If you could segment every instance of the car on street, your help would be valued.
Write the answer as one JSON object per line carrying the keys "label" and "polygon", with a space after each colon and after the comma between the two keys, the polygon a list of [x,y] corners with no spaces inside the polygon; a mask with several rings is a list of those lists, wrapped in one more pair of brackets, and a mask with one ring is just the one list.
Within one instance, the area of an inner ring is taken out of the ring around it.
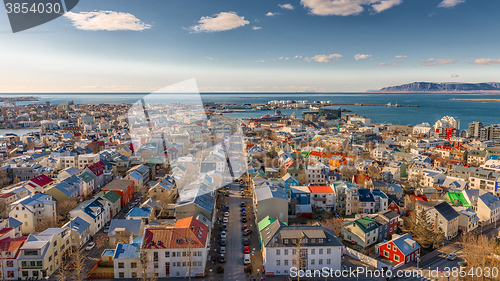
{"label": "car on street", "polygon": [[221,234],[221,238],[226,238],[226,231],[222,231]]}
{"label": "car on street", "polygon": [[248,238],[244,238],[243,240],[243,244],[244,246],[248,246],[250,243],[249,239]]}
{"label": "car on street", "polygon": [[253,231],[250,229],[246,229],[243,231],[243,235],[247,236]]}
{"label": "car on street", "polygon": [[251,263],[250,260],[250,254],[245,254],[244,257],[244,265],[247,265]]}
{"label": "car on street", "polygon": [[457,258],[457,254],[455,253],[450,253],[447,257],[448,260],[452,261],[456,259]]}
{"label": "car on street", "polygon": [[241,191],[241,195],[244,196],[244,191]]}
{"label": "car on street", "polygon": [[246,216],[246,211],[242,211],[241,214],[242,216]]}
{"label": "car on street", "polygon": [[222,227],[223,228],[220,230],[225,231],[227,230],[227,224],[223,224]]}
{"label": "car on street", "polygon": [[244,249],[244,253],[246,254],[250,253],[250,249],[249,246],[245,246]]}
{"label": "car on street", "polygon": [[221,247],[222,246],[226,246],[226,239],[221,239],[220,242]]}
{"label": "car on street", "polygon": [[229,212],[227,210],[224,214],[225,217],[228,217],[229,216]]}
{"label": "car on street", "polygon": [[243,222],[247,222],[247,220],[246,216],[243,216],[241,220]]}
{"label": "car on street", "polygon": [[86,246],[85,250],[89,251],[93,249],[95,246],[95,242],[91,242]]}
{"label": "car on street", "polygon": [[109,225],[108,227],[107,225],[104,230],[104,233],[108,233],[110,229]]}
{"label": "car on street", "polygon": [[248,227],[247,225],[243,225],[242,229],[243,231],[249,228]]}
{"label": "car on street", "polygon": [[222,253],[219,257],[219,262],[221,263],[225,263],[226,261],[224,253],[223,255]]}
{"label": "car on street", "polygon": [[225,254],[226,252],[226,251],[225,247],[221,247],[220,250],[220,254]]}
{"label": "car on street", "polygon": [[243,202],[242,201],[240,206],[242,207],[245,207],[245,203]]}
{"label": "car on street", "polygon": [[223,219],[223,223],[228,223],[228,217],[224,217]]}
{"label": "car on street", "polygon": [[243,207],[241,209],[242,212],[246,211],[246,209],[247,208]]}

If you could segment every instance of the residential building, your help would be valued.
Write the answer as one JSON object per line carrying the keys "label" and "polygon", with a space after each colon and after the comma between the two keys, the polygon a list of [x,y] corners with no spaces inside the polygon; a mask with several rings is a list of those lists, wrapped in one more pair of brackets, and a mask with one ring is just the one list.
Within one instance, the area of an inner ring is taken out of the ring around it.
{"label": "residential building", "polygon": [[132,240],[143,235],[145,223],[142,219],[112,219],[109,228],[108,237],[109,235],[108,246],[110,248],[115,248],[118,243],[124,243],[128,242],[131,238]]}
{"label": "residential building", "polygon": [[22,233],[26,235],[34,232],[35,226],[38,223],[44,218],[56,218],[56,201],[54,201],[52,196],[47,194],[42,193],[38,193],[28,197],[24,198],[17,201],[11,204],[10,207],[9,217],[16,219],[22,223]]}
{"label": "residential building", "polygon": [[390,260],[395,263],[400,264],[407,264],[420,258],[420,246],[408,233],[403,235],[394,235],[393,239],[389,241],[383,242],[377,245],[377,249],[380,256]]}
{"label": "residential building", "polygon": [[78,217],[84,220],[90,224],[90,232],[92,236],[96,234],[106,223],[110,221],[110,206],[107,200],[100,197],[94,199],[85,201],[83,202],[77,207],[70,212],[71,219]]}
{"label": "residential building", "polygon": [[322,210],[335,211],[336,201],[334,189],[330,186],[308,186],[310,193],[311,205],[316,207]]}
{"label": "residential building", "polygon": [[440,228],[444,235],[444,238],[450,240],[458,235],[459,215],[457,211],[446,202],[442,202],[436,205],[435,206],[432,202],[416,201],[417,218],[420,212],[425,211],[427,215],[429,222],[436,228]]}
{"label": "residential building", "polygon": [[342,231],[342,236],[345,241],[351,241],[360,246],[364,248],[369,246],[377,242],[378,236],[378,226],[377,222],[373,219],[366,216],[353,221],[349,221],[345,222]]}
{"label": "residential building", "polygon": [[19,268],[18,259],[20,252],[21,247],[23,246],[27,238],[26,236],[14,238],[10,237],[4,238],[0,240],[0,249],[1,257],[0,264],[1,262],[0,268],[3,272],[2,275],[2,279],[7,280],[17,280],[20,278],[19,273]]}
{"label": "residential building", "polygon": [[70,230],[70,236],[71,234],[70,241],[72,247],[80,247],[82,246],[90,240],[91,236],[90,228],[90,224],[81,218],[79,217],[75,217],[65,224],[62,228],[66,228]]}
{"label": "residential building", "polygon": [[135,192],[134,186],[134,182],[129,180],[119,179],[115,179],[102,188],[103,191],[113,191],[119,195],[120,195],[121,208],[124,208],[134,197]]}

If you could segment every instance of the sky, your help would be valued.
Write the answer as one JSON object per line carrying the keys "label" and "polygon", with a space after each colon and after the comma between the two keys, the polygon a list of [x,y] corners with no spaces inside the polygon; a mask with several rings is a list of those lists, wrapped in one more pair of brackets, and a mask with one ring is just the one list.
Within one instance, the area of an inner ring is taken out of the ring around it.
{"label": "sky", "polygon": [[50,22],[22,32],[12,33],[6,11],[0,11],[0,93],[91,92],[151,92],[173,84],[195,78],[201,92],[361,92],[418,81],[437,82],[497,82],[500,68],[499,36],[500,24],[498,17],[500,1],[494,0],[473,1],[469,0],[259,0],[248,1],[220,0],[215,1],[201,0],[135,0],[82,0],[72,11]]}

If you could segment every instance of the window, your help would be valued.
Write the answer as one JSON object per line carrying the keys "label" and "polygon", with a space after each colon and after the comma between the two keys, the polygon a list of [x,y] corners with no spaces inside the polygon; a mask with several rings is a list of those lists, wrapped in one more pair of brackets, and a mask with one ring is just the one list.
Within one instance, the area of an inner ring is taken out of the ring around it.
{"label": "window", "polygon": [[202,266],[202,262],[200,261],[198,261],[198,266]]}
{"label": "window", "polygon": [[52,261],[52,256],[49,256],[48,262],[49,260],[49,262]]}
{"label": "window", "polygon": [[284,265],[287,266],[288,266],[288,260],[284,260]]}
{"label": "window", "polygon": [[[165,251],[165,256],[166,258],[170,257],[170,253],[168,250],[166,253]],[[174,252],[173,252],[174,254],[176,253]]]}
{"label": "window", "polygon": [[320,238],[319,241],[319,243],[324,243],[324,239],[322,238]]}
{"label": "window", "polygon": [[311,265],[315,265],[315,259],[311,259]]}
{"label": "window", "polygon": [[187,266],[187,263],[186,262],[182,262],[182,266],[185,267]]}
{"label": "window", "polygon": [[292,249],[292,255],[296,255],[296,249]]}
{"label": "window", "polygon": [[29,256],[38,255],[38,251],[36,250],[25,250],[24,253],[25,256]]}
{"label": "window", "polygon": [[315,253],[315,249],[311,249],[311,255],[314,255]]}
{"label": "window", "polygon": [[326,262],[327,265],[330,265],[331,263],[331,259],[327,259]]}
{"label": "window", "polygon": [[119,278],[124,278],[124,272],[119,272]]}
{"label": "window", "polygon": [[27,218],[27,214],[24,214],[24,218]]}
{"label": "window", "polygon": [[202,256],[202,252],[200,251],[198,251],[198,256]]}
{"label": "window", "polygon": [[389,252],[388,252],[384,250],[384,254],[383,252],[384,256],[385,257],[389,257]]}
{"label": "window", "polygon": [[319,265],[322,265],[323,263],[323,259],[319,259],[318,262]]}
{"label": "window", "polygon": [[131,264],[131,268],[137,268],[137,263],[136,262],[132,262]]}
{"label": "window", "polygon": [[319,254],[322,255],[323,253],[323,249],[319,249]]}
{"label": "window", "polygon": [[155,262],[154,264],[154,268],[158,268],[158,262]]}
{"label": "window", "polygon": [[280,260],[276,260],[276,265],[279,266],[280,266]]}
{"label": "window", "polygon": [[179,262],[177,262],[177,267],[180,267],[181,265],[181,263]]}
{"label": "window", "polygon": [[10,278],[14,278],[14,271],[7,271],[7,277]]}
{"label": "window", "polygon": [[175,257],[176,256],[176,252],[172,252],[172,257]]}
{"label": "window", "polygon": [[284,249],[284,255],[288,255],[288,249]]}
{"label": "window", "polygon": [[132,272],[131,275],[132,278],[137,278],[137,273],[136,272]]}
{"label": "window", "polygon": [[327,254],[330,255],[331,253],[331,248],[328,248],[327,250]]}
{"label": "window", "polygon": [[186,252],[182,252],[182,256],[185,257],[187,256],[187,253]]}
{"label": "window", "polygon": [[158,261],[158,252],[153,252],[153,259],[154,261]]}
{"label": "window", "polygon": [[395,255],[394,258],[395,261],[399,262],[400,260],[400,259],[399,255]]}
{"label": "window", "polygon": [[118,263],[118,268],[124,268],[124,263],[122,262],[120,263]]}
{"label": "window", "polygon": [[276,255],[280,255],[280,249],[276,249]]}
{"label": "window", "polygon": [[28,271],[22,271],[22,276],[24,277],[28,277],[29,275]]}
{"label": "window", "polygon": [[7,261],[6,264],[7,267],[13,267],[14,266],[13,261]]}
{"label": "window", "polygon": [[283,242],[284,244],[288,244],[289,240],[288,242],[288,239],[284,239]]}
{"label": "window", "polygon": [[296,265],[296,260],[294,258],[292,261],[292,265]]}

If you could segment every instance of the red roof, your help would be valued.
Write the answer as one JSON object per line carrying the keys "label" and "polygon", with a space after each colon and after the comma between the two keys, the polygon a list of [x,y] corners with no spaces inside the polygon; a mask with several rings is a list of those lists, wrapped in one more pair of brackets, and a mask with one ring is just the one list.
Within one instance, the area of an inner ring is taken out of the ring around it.
{"label": "red roof", "polygon": [[309,189],[311,193],[334,193],[333,189],[329,186],[308,186]]}
{"label": "red roof", "polygon": [[354,175],[353,178],[353,182],[357,184],[365,184],[365,181],[370,179],[369,178],[367,175]]}
{"label": "red roof", "polygon": [[8,198],[12,196],[14,196],[17,194],[13,193],[9,192],[11,193],[6,193],[0,194],[0,198]]}
{"label": "red roof", "polygon": [[94,173],[95,176],[100,176],[104,171],[106,167],[106,165],[101,161],[100,161],[96,163],[91,165],[87,165],[87,168]]}
{"label": "red roof", "polygon": [[150,227],[145,230],[143,248],[146,249],[159,249],[182,248],[187,248],[189,247],[186,241],[187,238],[191,243],[190,248],[205,248],[208,237],[208,233],[209,227],[192,217],[177,220],[174,228],[168,227]]}
{"label": "red roof", "polygon": [[15,252],[13,256],[12,257],[13,259],[17,258],[18,251],[22,246],[28,237],[27,236],[23,236],[23,237],[14,238],[10,238],[10,237],[0,240],[0,250],[3,251]]}
{"label": "red roof", "polygon": [[13,228],[7,227],[9,228],[4,228],[0,230],[0,238],[1,240],[2,236],[9,232],[13,230],[15,228]]}
{"label": "red roof", "polygon": [[50,178],[44,174],[42,174],[38,176],[29,180],[29,181],[38,186],[42,187],[53,182],[54,180]]}
{"label": "red roof", "polygon": [[323,152],[316,151],[312,151],[309,155],[309,156],[313,156],[317,157],[326,158],[327,156],[327,154]]}

